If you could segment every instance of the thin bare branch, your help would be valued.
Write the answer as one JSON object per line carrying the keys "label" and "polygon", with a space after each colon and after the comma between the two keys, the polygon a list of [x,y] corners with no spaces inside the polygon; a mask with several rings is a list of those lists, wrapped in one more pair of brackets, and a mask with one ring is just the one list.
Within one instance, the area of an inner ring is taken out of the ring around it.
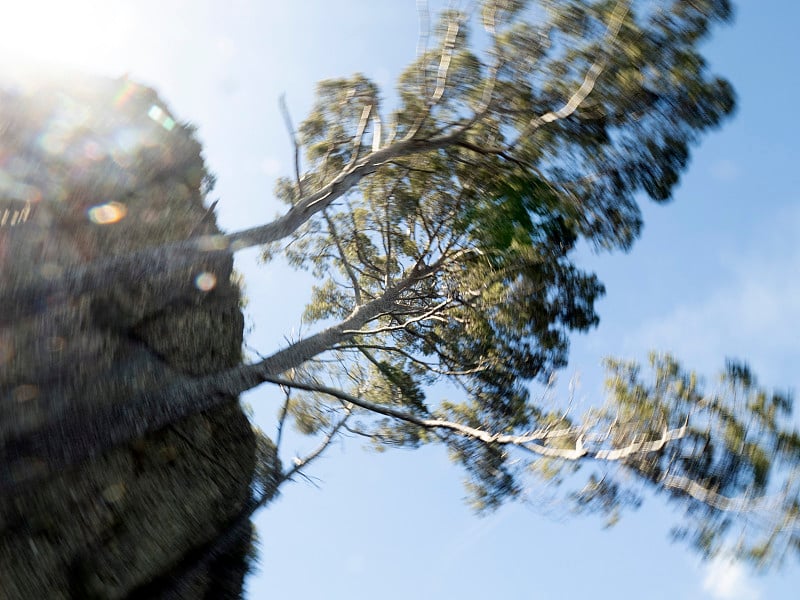
{"label": "thin bare branch", "polygon": [[362,305],[362,294],[361,287],[351,264],[348,259],[333,221],[326,210],[323,214],[331,236],[339,254],[339,258],[348,277],[352,285],[355,304],[357,306]]}
{"label": "thin bare branch", "polygon": [[[457,38],[461,25],[460,19],[453,18],[449,21],[447,30],[443,42],[437,74],[436,85],[430,97],[426,103],[426,109],[417,119],[413,126],[412,126],[404,139],[409,140],[414,139],[421,128],[430,115],[432,110],[440,101],[444,93]],[[425,95],[427,95],[427,78],[425,72],[425,58],[423,57],[421,68],[423,72],[423,79],[425,82]]]}
{"label": "thin bare branch", "polygon": [[296,457],[293,462],[293,466],[282,474],[282,480],[286,481],[291,479],[294,475],[299,473],[301,469],[307,466],[316,459],[321,456],[330,445],[338,433],[345,425],[352,413],[352,405],[346,404],[344,408],[345,416],[334,425],[328,433],[314,450],[304,457],[300,458]]}
{"label": "thin bare branch", "polygon": [[298,197],[302,198],[304,194],[300,173],[300,152],[296,134],[286,101],[285,94],[281,94],[279,101],[280,109],[293,147],[294,155],[294,168]]}
{"label": "thin bare branch", "polygon": [[291,399],[291,388],[284,386],[280,387],[284,391],[285,399],[280,412],[278,421],[275,444],[276,451],[280,450],[285,422],[287,417]]}
{"label": "thin bare branch", "polygon": [[437,74],[436,86],[428,103],[430,108],[440,101],[444,93],[450,66],[455,48],[457,38],[461,24],[458,19],[451,19],[449,23],[446,35],[444,40],[443,47]]}

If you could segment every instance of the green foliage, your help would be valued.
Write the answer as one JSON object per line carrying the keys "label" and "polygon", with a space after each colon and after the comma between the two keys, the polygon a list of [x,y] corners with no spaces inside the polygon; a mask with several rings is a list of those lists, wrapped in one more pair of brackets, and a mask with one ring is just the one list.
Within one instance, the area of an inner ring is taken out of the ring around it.
{"label": "green foliage", "polygon": [[[566,482],[559,456],[584,457],[611,451],[636,480],[688,503],[695,545],[707,554],[716,551],[733,518],[714,503],[725,494],[747,497],[771,491],[779,459],[791,464],[796,457],[798,434],[780,428],[790,409],[789,399],[760,392],[745,367],[732,365],[725,374],[729,393],[710,399],[700,392],[697,378],[668,357],[653,357],[656,384],[643,384],[636,364],[609,362],[611,400],[608,408],[575,418],[530,395],[531,381],[550,382],[554,371],[566,365],[570,334],[597,326],[595,302],[605,291],[600,281],[574,264],[574,249],[581,242],[599,249],[629,249],[642,228],[638,198],[668,201],[701,134],[719,125],[735,108],[732,86],[709,72],[698,46],[714,24],[732,17],[727,1],[625,1],[487,2],[478,13],[444,12],[434,40],[399,77],[396,110],[383,115],[377,86],[361,75],[322,82],[311,115],[300,125],[300,144],[307,161],[300,181],[280,180],[277,195],[292,205],[359,170],[359,184],[295,232],[285,252],[291,264],[319,278],[304,316],[308,324],[348,322],[369,308],[372,316],[354,329],[333,329],[325,358],[346,374],[344,391],[383,407],[400,408],[413,418],[405,420],[356,411],[360,419],[350,430],[370,437],[380,447],[442,442],[468,473],[468,488],[476,508],[489,509],[523,492],[522,479],[530,474]],[[571,497],[580,510],[598,510],[615,522],[623,506],[639,506],[639,493],[612,476],[592,476],[584,489]],[[535,431],[560,433],[538,439],[540,446],[499,445],[451,429],[428,428],[413,420],[433,418],[497,435],[523,436]],[[292,406],[297,426],[308,434],[331,428],[335,420],[319,395],[309,395]],[[456,387],[456,401],[431,400],[431,385],[444,380]],[[636,450],[687,424],[688,432],[652,450]],[[482,25],[490,40],[481,51],[472,41],[474,27]],[[765,556],[777,545],[769,541],[767,550],[747,549],[751,556]],[[309,367],[307,382],[330,378]],[[677,483],[685,479],[707,492],[707,496]]]}
{"label": "green foliage", "polygon": [[[615,422],[614,446],[625,446],[635,441],[659,439],[662,430],[687,424],[686,435],[653,452],[632,456],[624,461],[625,468],[686,506],[686,517],[676,536],[687,539],[701,552],[711,556],[733,543],[739,555],[764,566],[774,559],[780,559],[788,549],[796,548],[800,537],[797,520],[799,485],[797,467],[800,456],[800,439],[791,424],[793,400],[790,394],[768,391],[758,385],[755,377],[745,364],[729,360],[714,391],[704,392],[696,374],[685,371],[672,356],[652,354],[650,358],[653,384],[643,380],[638,363],[611,360],[607,361],[609,402],[598,424],[601,429]],[[751,527],[762,534],[731,539],[728,532],[741,520],[752,521]],[[608,502],[607,494],[594,492],[591,502]],[[687,495],[700,502],[686,502]]]}

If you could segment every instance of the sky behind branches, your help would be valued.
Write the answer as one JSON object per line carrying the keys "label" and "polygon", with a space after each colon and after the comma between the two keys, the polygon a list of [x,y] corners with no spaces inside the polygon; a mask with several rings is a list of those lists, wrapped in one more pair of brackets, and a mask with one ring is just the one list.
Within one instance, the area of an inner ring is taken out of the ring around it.
{"label": "sky behind branches", "polygon": [[[461,474],[440,448],[378,454],[363,451],[360,439],[334,445],[308,472],[310,480],[290,485],[256,520],[261,542],[261,571],[247,581],[249,597],[382,599],[511,597],[518,598],[708,598],[736,600],[796,597],[800,568],[790,561],[782,572],[755,578],[745,567],[722,560],[703,565],[685,546],[670,543],[668,533],[681,516],[655,497],[608,531],[597,518],[570,517],[548,502],[548,489],[531,489],[531,506],[511,505],[480,519],[462,502]],[[799,127],[794,108],[800,88],[798,69],[800,5],[789,0],[742,0],[734,26],[716,31],[706,50],[713,69],[731,80],[739,94],[739,109],[733,120],[703,139],[670,205],[643,204],[645,229],[630,254],[596,255],[582,250],[580,264],[597,272],[609,291],[598,307],[602,325],[590,334],[574,337],[570,365],[560,379],[581,375],[575,401],[587,406],[602,396],[600,362],[606,354],[645,360],[649,349],[668,350],[712,381],[727,356],[746,359],[765,385],[800,390],[798,335],[800,324],[800,171],[796,166]],[[275,178],[292,172],[292,151],[277,104],[282,93],[297,124],[308,112],[317,80],[362,72],[376,81],[390,98],[395,76],[415,57],[419,24],[415,0],[267,2],[251,0],[29,1],[3,7],[0,59],[16,61],[21,54],[111,76],[124,74],[156,88],[178,118],[197,124],[210,170],[218,176],[219,222],[228,232],[267,221],[283,209],[271,194]],[[297,334],[310,279],[279,264],[258,265],[251,249],[236,259],[246,278],[248,345],[265,354]],[[264,388],[246,395],[258,422],[269,433],[282,398],[279,390]],[[302,454],[310,441],[289,437],[286,452]]]}

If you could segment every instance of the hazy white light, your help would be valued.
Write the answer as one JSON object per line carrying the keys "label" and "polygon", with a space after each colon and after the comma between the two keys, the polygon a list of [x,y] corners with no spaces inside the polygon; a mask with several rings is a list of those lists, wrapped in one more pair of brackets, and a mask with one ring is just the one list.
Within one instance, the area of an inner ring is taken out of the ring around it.
{"label": "hazy white light", "polygon": [[171,117],[167,115],[163,109],[157,105],[153,105],[148,112],[148,116],[153,120],[160,124],[165,130],[170,131],[173,129],[176,123]]}
{"label": "hazy white light", "polygon": [[152,105],[148,112],[148,116],[153,120],[159,122],[165,114],[162,108],[156,105]]}
{"label": "hazy white light", "polygon": [[703,583],[703,588],[714,600],[759,600],[762,596],[759,590],[753,583],[742,564],[735,561],[728,557],[721,556],[714,559],[706,567],[706,573]]}
{"label": "hazy white light", "polygon": [[104,70],[130,44],[131,26],[135,21],[136,4],[110,0],[27,0],[4,3],[2,14],[4,25],[3,34],[0,38],[0,56],[13,57],[15,61],[24,59],[90,70]]}

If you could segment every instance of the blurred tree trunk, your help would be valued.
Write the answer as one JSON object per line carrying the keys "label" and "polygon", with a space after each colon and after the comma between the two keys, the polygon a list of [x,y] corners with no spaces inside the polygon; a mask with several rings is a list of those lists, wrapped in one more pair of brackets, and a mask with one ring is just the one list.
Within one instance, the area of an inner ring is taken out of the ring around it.
{"label": "blurred tree trunk", "polygon": [[[254,433],[235,396],[222,406],[190,417],[66,469],[56,468],[35,452],[36,444],[4,443],[0,447],[0,472],[13,485],[0,499],[0,598],[123,598],[129,596],[207,598],[239,597],[251,550],[251,526],[240,526],[236,538],[198,569],[178,569],[220,535],[251,500],[256,444]],[[22,285],[36,275],[57,275],[62,269],[152,246],[217,232],[213,216],[203,205],[209,180],[192,127],[177,123],[155,93],[130,81],[70,76],[59,80],[26,78],[0,82],[0,279],[3,287]],[[231,282],[232,256],[216,254],[154,280],[118,281],[102,289],[76,295],[58,294],[38,298],[22,312],[5,305],[0,316],[0,420],[35,441],[37,432],[56,431],[64,415],[101,411],[140,394],[157,391],[179,377],[208,375],[240,364],[243,328],[238,289]],[[80,435],[71,435],[67,444],[85,445]]]}

